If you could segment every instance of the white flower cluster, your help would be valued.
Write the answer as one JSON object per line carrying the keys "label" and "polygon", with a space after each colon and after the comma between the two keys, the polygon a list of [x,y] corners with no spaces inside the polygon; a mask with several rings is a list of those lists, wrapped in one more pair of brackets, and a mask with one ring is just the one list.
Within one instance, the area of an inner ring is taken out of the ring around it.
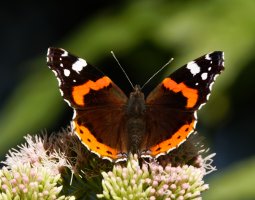
{"label": "white flower cluster", "polygon": [[67,199],[72,200],[76,198],[70,197],[66,198],[65,196],[59,196],[62,186],[57,186],[57,184],[60,179],[60,174],[53,176],[49,170],[41,166],[36,167],[32,167],[29,163],[24,164],[22,163],[17,163],[11,167],[11,170],[4,167],[0,170],[0,200],[20,200],[22,199],[45,200],[43,199],[56,200],[54,199],[61,200]]}
{"label": "white flower cluster", "polygon": [[207,171],[203,168],[197,168],[193,166],[186,165],[175,167],[171,166],[170,164],[163,168],[162,166],[157,163],[153,163],[143,164],[140,166],[136,155],[130,158],[127,163],[127,167],[123,167],[119,165],[113,167],[113,171],[106,173],[104,172],[102,173],[103,177],[102,183],[103,187],[103,193],[97,195],[98,198],[113,199],[119,200],[120,199],[148,199],[152,200],[157,199],[167,199],[165,200],[176,199],[180,200],[189,199],[201,199],[201,193],[209,188],[208,184],[204,184],[203,178]]}
{"label": "white flower cluster", "polygon": [[[87,150],[73,133],[69,127],[59,133],[48,136],[44,134],[33,136],[29,135],[25,137],[27,143],[18,146],[18,149],[11,149],[6,156],[6,160],[2,163],[6,165],[0,171],[0,200],[39,199],[75,199],[74,195],[85,198],[95,198],[114,199],[138,200],[147,199],[154,200],[158,199],[166,200],[175,199],[179,200],[190,199],[201,199],[201,193],[209,188],[208,184],[204,183],[203,178],[207,174],[217,169],[212,165],[214,154],[209,155],[199,138],[195,135],[178,148],[173,151],[169,154],[149,162],[143,160],[139,160],[137,155],[131,156],[126,163],[118,164],[114,164],[99,158],[93,155]],[[69,186],[74,183],[75,187]]]}

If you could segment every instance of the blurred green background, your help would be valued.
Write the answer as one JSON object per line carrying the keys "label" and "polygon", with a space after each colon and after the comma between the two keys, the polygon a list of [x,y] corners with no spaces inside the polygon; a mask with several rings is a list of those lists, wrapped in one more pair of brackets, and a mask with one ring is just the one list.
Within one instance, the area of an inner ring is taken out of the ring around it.
{"label": "blurred green background", "polygon": [[25,3],[21,1],[5,3],[0,8],[0,38],[1,42],[0,55],[1,59],[0,66],[0,155],[2,161],[9,150],[24,141],[23,136],[27,134],[37,134],[44,130],[48,132],[57,131],[69,124],[72,116],[72,111],[63,100],[57,88],[57,82],[53,74],[46,65],[46,53],[49,46],[61,47],[85,59],[102,70],[127,93],[131,91],[130,86],[109,51],[113,50],[129,76],[134,83],[142,84],[165,63],[172,57],[176,58],[161,74],[154,78],[147,89],[155,87],[162,78],[177,68],[198,57],[212,51],[221,50],[225,51],[225,70],[215,83],[209,103],[199,113],[198,132],[206,137],[206,144],[217,154],[213,161],[219,170],[207,177],[211,189],[204,194],[204,199],[220,200],[225,199],[255,199],[255,133],[254,129],[255,71],[255,0],[249,0],[244,1],[238,0],[227,1],[213,0],[204,1],[200,0],[189,1],[183,0],[172,0],[102,1],[60,2],[46,0],[42,2]]}

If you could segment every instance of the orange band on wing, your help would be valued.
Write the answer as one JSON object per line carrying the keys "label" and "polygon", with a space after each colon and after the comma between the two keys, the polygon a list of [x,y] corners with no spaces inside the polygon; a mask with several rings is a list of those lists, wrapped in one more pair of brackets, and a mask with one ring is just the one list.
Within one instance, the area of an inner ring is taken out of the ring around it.
{"label": "orange band on wing", "polygon": [[186,139],[192,131],[194,127],[194,122],[196,121],[192,121],[190,124],[186,124],[179,128],[179,130],[172,135],[172,137],[150,148],[151,154],[153,156],[157,156],[157,155],[162,153],[166,153],[176,148],[186,140]]}
{"label": "orange band on wing", "polygon": [[190,88],[183,83],[179,83],[179,84],[175,82],[175,81],[170,78],[165,78],[163,81],[163,85],[168,89],[176,93],[181,92],[182,92],[183,96],[185,96],[187,99],[187,103],[186,108],[190,108],[194,107],[197,102],[198,98],[198,91],[195,89]]}
{"label": "orange band on wing", "polygon": [[99,142],[98,141],[89,130],[89,129],[84,126],[80,125],[79,125],[74,121],[76,135],[77,133],[79,137],[85,146],[91,151],[97,154],[101,157],[106,157],[115,160],[117,159],[117,149],[114,149],[106,145]]}
{"label": "orange band on wing", "polygon": [[85,83],[82,85],[77,86],[73,87],[72,93],[73,99],[75,103],[81,106],[84,106],[85,104],[84,100],[84,96],[90,92],[90,89],[95,90],[99,90],[110,85],[111,81],[107,76],[105,76],[95,81],[96,82],[90,80]]}

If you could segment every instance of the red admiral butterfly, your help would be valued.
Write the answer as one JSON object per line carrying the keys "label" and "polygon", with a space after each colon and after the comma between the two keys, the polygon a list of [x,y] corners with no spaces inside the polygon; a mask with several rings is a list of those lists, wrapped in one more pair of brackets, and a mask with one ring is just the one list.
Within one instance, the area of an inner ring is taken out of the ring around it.
{"label": "red admiral butterfly", "polygon": [[183,66],[164,79],[146,98],[137,84],[134,88],[134,91],[130,93],[129,98],[122,91],[112,80],[97,69],[89,64],[84,60],[73,55],[62,49],[56,48],[49,48],[47,56],[47,64],[57,77],[61,94],[66,102],[74,109],[74,114],[72,124],[73,129],[80,139],[83,144],[91,151],[100,157],[112,161],[116,161],[126,160],[129,152],[136,153],[141,157],[157,157],[168,153],[182,144],[195,128],[197,116],[196,112],[208,100],[214,80],[221,72],[224,68],[224,57],[223,52],[217,51],[205,55]]}

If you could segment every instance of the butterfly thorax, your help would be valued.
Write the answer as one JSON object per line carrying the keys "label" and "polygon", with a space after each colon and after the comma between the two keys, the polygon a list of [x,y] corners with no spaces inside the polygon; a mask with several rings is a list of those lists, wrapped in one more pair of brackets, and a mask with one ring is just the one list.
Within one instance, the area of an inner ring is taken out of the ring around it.
{"label": "butterfly thorax", "polygon": [[126,127],[128,138],[128,152],[136,153],[140,153],[137,151],[141,148],[140,147],[142,141],[142,138],[144,138],[146,124],[145,123],[145,110],[146,110],[145,106],[145,102],[144,95],[141,91],[140,86],[136,85],[133,92],[130,93],[130,96],[127,105],[126,113],[127,121]]}

